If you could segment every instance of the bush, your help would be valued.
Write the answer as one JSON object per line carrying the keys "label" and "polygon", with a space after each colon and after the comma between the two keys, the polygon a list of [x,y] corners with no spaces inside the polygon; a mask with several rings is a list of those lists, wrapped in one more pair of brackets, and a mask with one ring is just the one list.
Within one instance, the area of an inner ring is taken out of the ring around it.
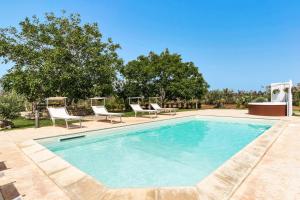
{"label": "bush", "polygon": [[20,112],[24,110],[24,98],[14,92],[8,92],[10,93],[5,93],[0,96],[0,118],[3,120],[11,120],[17,118],[19,115],[20,117]]}
{"label": "bush", "polygon": [[254,99],[253,102],[258,102],[256,103],[261,102],[267,102],[268,100],[266,98],[262,97],[258,97]]}
{"label": "bush", "polygon": [[248,104],[251,100],[251,96],[245,95],[242,96],[236,99],[237,108],[246,107],[247,109],[248,105]]}
{"label": "bush", "polygon": [[241,108],[241,103],[238,98],[236,101],[236,108]]}
{"label": "bush", "polygon": [[215,108],[224,108],[225,100],[226,99],[222,98],[215,101]]}
{"label": "bush", "polygon": [[116,97],[112,97],[106,100],[106,108],[111,111],[115,111],[115,110],[119,111],[123,111],[125,107],[124,102],[123,103],[122,99]]}

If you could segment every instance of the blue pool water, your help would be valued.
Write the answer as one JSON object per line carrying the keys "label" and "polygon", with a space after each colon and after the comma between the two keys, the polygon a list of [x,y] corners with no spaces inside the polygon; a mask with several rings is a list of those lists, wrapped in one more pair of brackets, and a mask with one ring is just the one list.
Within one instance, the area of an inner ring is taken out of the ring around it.
{"label": "blue pool water", "polygon": [[246,145],[270,127],[268,124],[256,124],[209,120],[191,118],[189,119],[172,121],[157,125],[154,124],[145,128],[137,126],[114,130],[112,134],[92,134],[81,139],[62,141],[54,140],[41,143],[54,152],[78,168],[97,179],[101,182],[111,187],[117,188],[124,187],[128,188],[132,187],[185,186],[194,185],[217,168]]}

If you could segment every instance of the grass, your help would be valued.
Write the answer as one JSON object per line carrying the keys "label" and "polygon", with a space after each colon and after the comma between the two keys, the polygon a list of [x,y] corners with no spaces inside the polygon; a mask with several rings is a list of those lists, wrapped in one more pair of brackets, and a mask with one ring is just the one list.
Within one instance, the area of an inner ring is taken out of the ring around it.
{"label": "grass", "polygon": [[[10,129],[4,129],[1,131],[6,130],[13,130],[18,129],[31,128],[35,127],[35,120],[31,119],[27,119],[20,117],[18,118],[13,120],[14,126],[14,128]],[[40,127],[51,126],[52,126],[52,121],[49,119],[40,119],[39,121]],[[56,125],[60,125],[64,126],[65,125],[65,121],[63,120],[56,120]],[[72,121],[70,121],[69,124],[72,124]]]}
{"label": "grass", "polygon": [[132,111],[128,111],[123,113],[124,115],[122,116],[127,117],[134,117],[135,115],[136,114]]}
{"label": "grass", "polygon": [[294,111],[293,114],[295,116],[300,116],[300,111]]}

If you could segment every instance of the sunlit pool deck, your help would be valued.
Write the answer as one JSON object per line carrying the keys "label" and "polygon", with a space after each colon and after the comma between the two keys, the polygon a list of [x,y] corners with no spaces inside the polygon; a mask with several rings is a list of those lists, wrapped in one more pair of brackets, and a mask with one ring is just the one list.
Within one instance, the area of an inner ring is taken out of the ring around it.
{"label": "sunlit pool deck", "polygon": [[[124,118],[124,123],[116,123],[89,121],[83,123],[84,128],[78,128],[66,129],[62,127],[45,127],[37,129],[32,128],[21,130],[16,130],[4,132],[0,132],[0,161],[4,161],[8,168],[0,179],[0,186],[13,181],[23,199],[53,199],[57,200],[72,199],[99,199],[112,200],[116,199],[153,200],[170,200],[183,199],[188,200],[201,199],[241,199],[245,200],[256,199],[300,199],[300,175],[299,171],[300,161],[300,118],[294,117],[269,117],[248,115],[246,110],[211,109],[185,112],[179,112],[176,116],[160,115],[157,119],[141,118]],[[193,186],[181,187],[136,188],[113,189],[108,187],[81,171],[36,142],[33,139],[72,134],[80,132],[143,123],[188,116],[193,115],[212,117],[240,118],[242,120],[247,119],[276,120],[273,126],[228,160],[216,170],[197,184]]]}

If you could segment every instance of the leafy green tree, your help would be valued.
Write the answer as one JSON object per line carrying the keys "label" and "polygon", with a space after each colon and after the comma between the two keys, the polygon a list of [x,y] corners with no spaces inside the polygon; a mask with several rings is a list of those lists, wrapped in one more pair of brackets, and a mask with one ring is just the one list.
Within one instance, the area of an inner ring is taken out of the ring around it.
{"label": "leafy green tree", "polygon": [[236,92],[227,88],[224,89],[220,90],[214,90],[208,91],[205,97],[205,103],[208,104],[214,104],[217,108],[221,108],[224,107],[224,104],[236,104],[238,108],[242,107],[240,106],[247,107],[248,103],[252,101],[258,101],[267,100],[270,95],[268,91],[238,91]]}
{"label": "leafy green tree", "polygon": [[297,84],[297,85],[292,88],[293,101],[293,105],[298,106],[300,106],[300,83]]}
{"label": "leafy green tree", "polygon": [[1,80],[4,91],[15,90],[18,94],[22,94],[31,102],[40,101],[49,96],[66,96],[73,100],[84,99],[91,96],[98,95],[110,95],[113,91],[113,84],[116,79],[116,73],[118,69],[122,64],[122,60],[117,55],[116,50],[121,47],[117,44],[114,44],[110,38],[106,41],[102,41],[102,35],[96,23],[90,24],[89,23],[83,24],[78,14],[72,14],[67,17],[63,11],[62,16],[56,16],[52,13],[46,13],[42,20],[35,16],[28,18],[20,22],[20,28],[13,27],[0,29],[0,58],[2,57],[5,63],[12,62],[13,66]]}
{"label": "leafy green tree", "polygon": [[0,96],[0,119],[3,120],[11,120],[17,118],[19,115],[20,117],[20,112],[24,110],[24,99],[22,96],[18,95],[14,92],[8,92],[10,93],[5,93]]}
{"label": "leafy green tree", "polygon": [[162,53],[158,54],[151,52],[147,56],[141,55],[135,60],[131,61],[120,70],[124,78],[123,84],[124,94],[128,96],[143,96],[147,97],[154,96],[160,96],[164,99],[172,100],[178,98],[183,99],[189,99],[196,98],[201,99],[207,91],[208,85],[197,67],[191,62],[183,62],[181,56],[178,54],[171,54],[167,48]]}

